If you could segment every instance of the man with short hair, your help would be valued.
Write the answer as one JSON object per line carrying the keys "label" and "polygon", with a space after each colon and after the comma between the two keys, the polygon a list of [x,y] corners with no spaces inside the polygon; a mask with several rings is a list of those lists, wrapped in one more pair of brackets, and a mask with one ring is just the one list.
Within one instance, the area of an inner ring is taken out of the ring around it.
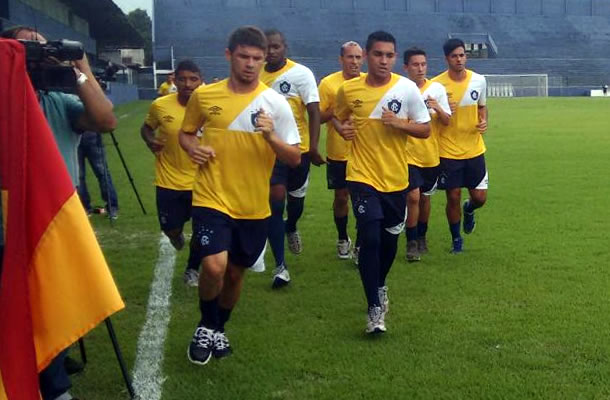
{"label": "man with short hair", "polygon": [[333,119],[333,109],[337,91],[344,81],[358,77],[362,75],[361,70],[363,60],[362,55],[362,49],[358,43],[353,41],[348,41],[341,46],[339,60],[342,69],[322,79],[319,86],[321,122],[326,123],[327,129],[326,145],[327,157],[327,183],[328,189],[334,190],[333,213],[338,235],[337,244],[337,254],[340,259],[346,259],[350,257],[351,241],[347,232],[349,205],[349,192],[347,188],[346,175],[347,157],[349,142],[345,141],[336,130]]}
{"label": "man with short hair", "polygon": [[[253,265],[263,250],[267,237],[268,222],[270,214],[269,195],[269,182],[276,158],[290,167],[298,166],[301,160],[298,130],[287,101],[259,80],[267,49],[267,42],[263,32],[252,26],[243,26],[231,33],[225,55],[230,64],[230,77],[213,85],[198,88],[189,99],[180,134],[180,144],[198,166],[193,189],[193,235],[202,263],[199,288],[201,318],[188,349],[188,357],[191,362],[202,365],[207,363],[212,356],[219,358],[229,355],[232,351],[224,327],[240,296],[245,270]],[[200,142],[195,134],[202,126],[205,132]]]}
{"label": "man with short hair", "polygon": [[[451,253],[461,253],[463,249],[463,240],[460,233],[461,217],[462,209],[464,213],[463,231],[469,235],[475,228],[475,210],[485,205],[488,186],[488,176],[484,154],[486,149],[482,135],[487,131],[486,82],[485,77],[465,68],[467,60],[464,42],[456,37],[446,41],[443,47],[448,70],[432,79],[442,84],[446,89],[452,113],[452,117],[449,125],[441,129],[439,137],[439,148],[441,172],[441,187],[446,190],[447,203],[446,212],[452,239]],[[462,186],[469,190],[469,199],[460,207]]]}
{"label": "man with short hair", "polygon": [[[287,239],[289,250],[295,254],[300,254],[302,250],[302,239],[297,227],[297,223],[303,212],[306,193],[309,181],[310,162],[317,166],[325,164],[318,150],[320,123],[319,96],[315,78],[310,69],[287,58],[287,44],[284,36],[280,31],[273,29],[265,32],[268,43],[268,49],[265,66],[261,74],[261,81],[286,98],[290,105],[299,130],[301,141],[300,147],[302,155],[300,164],[292,169],[278,160],[275,165],[270,183],[271,187],[270,199],[272,214],[269,229],[269,240],[276,263],[272,288],[280,288],[291,282],[284,254],[284,235]],[[287,218],[284,224],[283,216],[286,205]]]}
{"label": "man with short hair", "polygon": [[[179,63],[175,72],[178,92],[158,98],[151,105],[144,123],[141,128],[141,136],[150,150],[155,156],[155,177],[157,212],[161,229],[176,249],[181,250],[185,243],[183,231],[184,225],[191,217],[192,197],[192,189],[196,173],[197,165],[193,163],[186,152],[181,148],[178,136],[189,99],[194,90],[202,84],[200,68],[190,60],[184,60]],[[185,284],[192,287],[197,287],[199,278],[199,260],[191,239],[189,256],[184,276]]]}
{"label": "man with short hair", "polygon": [[425,139],[407,138],[407,151],[409,182],[407,202],[408,208],[406,226],[407,247],[406,256],[408,262],[420,261],[420,254],[427,253],[428,249],[426,236],[431,206],[430,197],[437,190],[440,163],[438,145],[438,133],[441,125],[448,126],[451,116],[451,111],[449,106],[445,89],[441,84],[427,79],[427,59],[425,51],[416,47],[404,51],[404,63],[403,67],[409,77],[418,87],[431,116],[430,129],[430,136]]}
{"label": "man with short hair", "polygon": [[159,97],[160,97],[175,93],[179,90],[178,89],[175,83],[175,74],[176,73],[172,72],[167,75],[166,80],[159,87],[157,92]]}
{"label": "man with short hair", "polygon": [[412,81],[391,72],[396,60],[396,41],[392,35],[382,30],[368,35],[365,56],[368,66],[368,73],[361,77],[345,81],[338,91],[334,111],[337,118],[342,124],[340,132],[344,139],[352,141],[347,164],[347,180],[361,244],[359,256],[359,268],[368,305],[366,333],[380,333],[386,331],[385,318],[389,306],[388,291],[386,279],[396,255],[398,238],[404,227],[408,178],[406,148],[408,135],[424,138],[428,136],[430,116],[418,89]]}

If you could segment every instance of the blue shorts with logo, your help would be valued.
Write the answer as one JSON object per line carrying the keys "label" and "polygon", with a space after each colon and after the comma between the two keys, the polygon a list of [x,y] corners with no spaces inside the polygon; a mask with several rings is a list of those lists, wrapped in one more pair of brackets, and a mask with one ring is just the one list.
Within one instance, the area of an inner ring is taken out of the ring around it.
{"label": "blue shorts with logo", "polygon": [[308,153],[301,153],[301,163],[296,167],[292,168],[278,160],[276,160],[271,176],[270,185],[282,185],[286,187],[287,192],[294,197],[300,198],[305,197],[309,181],[310,161],[310,157]]}
{"label": "blue shorts with logo", "polygon": [[450,159],[441,157],[440,162],[441,173],[439,179],[439,188],[442,189],[466,188],[471,189],[488,189],[488,173],[486,167],[484,153],[476,157],[468,159]]}
{"label": "blue shorts with logo", "polygon": [[338,189],[343,189],[347,188],[346,173],[347,161],[338,161],[327,159],[326,167],[327,183],[328,188],[333,190]]}
{"label": "blue shorts with logo", "polygon": [[352,201],[353,212],[357,220],[358,226],[363,226],[368,222],[375,220],[382,220],[382,227],[394,234],[399,234],[403,230],[406,217],[407,193],[407,189],[394,192],[380,192],[370,185],[358,182],[348,181],[347,186],[349,190]]}
{"label": "blue shorts with logo", "polygon": [[192,191],[184,191],[174,190],[156,186],[156,199],[158,218],[160,226],[162,231],[170,231],[176,229],[182,229],[185,223],[191,218],[192,198]]}
{"label": "blue shorts with logo", "polygon": [[419,188],[421,194],[430,195],[434,193],[437,189],[440,170],[439,166],[433,167],[421,167],[410,164],[408,166],[409,182],[408,191],[410,191]]}

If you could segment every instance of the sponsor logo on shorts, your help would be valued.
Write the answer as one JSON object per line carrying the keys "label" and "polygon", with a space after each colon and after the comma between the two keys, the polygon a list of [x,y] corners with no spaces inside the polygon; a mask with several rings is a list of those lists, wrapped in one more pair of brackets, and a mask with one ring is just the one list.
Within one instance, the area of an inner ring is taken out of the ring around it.
{"label": "sponsor logo on shorts", "polygon": [[203,247],[208,246],[211,242],[214,231],[206,228],[201,228],[199,231],[199,242]]}
{"label": "sponsor logo on shorts", "polygon": [[357,209],[358,213],[360,214],[364,214],[366,212],[366,208],[362,205],[359,205]]}
{"label": "sponsor logo on shorts", "polygon": [[285,81],[282,81],[279,86],[280,92],[284,94],[288,94],[289,93],[291,88],[291,84],[289,82]]}

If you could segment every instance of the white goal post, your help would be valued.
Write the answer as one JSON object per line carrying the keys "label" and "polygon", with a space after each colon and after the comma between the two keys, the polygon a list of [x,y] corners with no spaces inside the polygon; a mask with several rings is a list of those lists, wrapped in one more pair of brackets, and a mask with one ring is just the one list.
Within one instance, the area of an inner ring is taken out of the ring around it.
{"label": "white goal post", "polygon": [[505,75],[485,75],[487,83],[487,97],[544,97],[548,96],[548,74],[507,74]]}

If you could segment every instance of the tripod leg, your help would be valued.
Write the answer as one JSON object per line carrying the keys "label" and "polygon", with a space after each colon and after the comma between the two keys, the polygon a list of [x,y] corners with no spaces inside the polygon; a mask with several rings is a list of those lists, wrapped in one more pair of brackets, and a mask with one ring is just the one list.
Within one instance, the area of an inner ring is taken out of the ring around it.
{"label": "tripod leg", "polygon": [[135,392],[133,388],[131,377],[130,377],[122,355],[114,329],[111,322],[110,317],[107,317],[105,321],[114,349],[125,383],[131,399],[135,399]]}
{"label": "tripod leg", "polygon": [[112,216],[114,211],[114,207],[111,200],[110,190],[110,186],[109,171],[107,163],[106,158],[103,141],[102,140],[101,134],[97,133],[97,142],[98,146],[103,162],[104,171],[103,172],[104,177],[103,178],[105,182],[106,194],[107,203],[108,207],[108,219],[110,220],[110,224],[113,225],[113,220]]}
{"label": "tripod leg", "polygon": [[131,175],[121,152],[113,131],[109,132],[120,159],[125,170],[133,190],[135,194],[144,215],[147,214],[141,199],[137,190],[133,179]]}
{"label": "tripod leg", "polygon": [[87,364],[87,358],[85,346],[83,337],[78,340],[78,342],[81,355],[81,359],[83,363],[83,364]]}

